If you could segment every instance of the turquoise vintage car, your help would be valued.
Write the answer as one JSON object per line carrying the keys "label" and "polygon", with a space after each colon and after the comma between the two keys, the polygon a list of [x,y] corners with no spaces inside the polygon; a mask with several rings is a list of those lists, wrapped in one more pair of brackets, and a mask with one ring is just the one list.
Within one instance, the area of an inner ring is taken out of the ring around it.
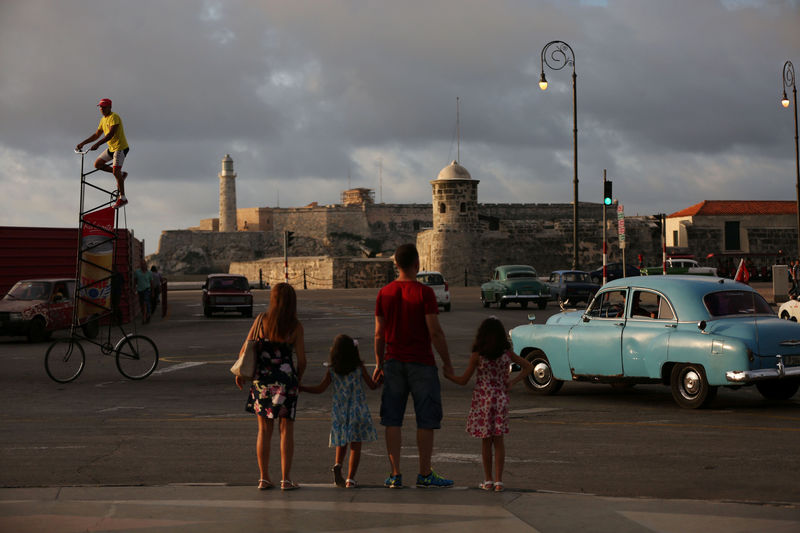
{"label": "turquoise vintage car", "polygon": [[605,284],[585,311],[567,311],[550,317],[544,325],[529,324],[516,327],[510,332],[514,351],[533,363],[535,371],[525,380],[528,388],[538,393],[553,394],[560,389],[564,381],[582,381],[617,384],[658,383],[670,385],[674,399],[681,407],[696,408],[707,405],[715,396],[719,386],[737,387],[754,383],[764,398],[789,399],[800,388],[800,324],[780,319],[760,294],[747,285],[723,278],[677,275],[622,278]]}
{"label": "turquoise vintage car", "polygon": [[524,265],[506,265],[496,267],[490,281],[481,285],[481,301],[484,307],[489,307],[493,302],[503,309],[510,302],[519,303],[523,309],[527,307],[529,302],[535,302],[540,309],[544,309],[550,297],[550,291],[549,286],[539,280],[536,270],[532,266]]}

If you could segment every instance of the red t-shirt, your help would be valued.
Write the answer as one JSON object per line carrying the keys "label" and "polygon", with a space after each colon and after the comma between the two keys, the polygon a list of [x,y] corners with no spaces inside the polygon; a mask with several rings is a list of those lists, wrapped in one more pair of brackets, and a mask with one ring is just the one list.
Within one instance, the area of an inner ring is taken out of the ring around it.
{"label": "red t-shirt", "polygon": [[408,362],[415,362],[435,366],[435,361],[425,315],[438,313],[438,305],[433,289],[416,281],[400,281],[396,280],[380,289],[376,302],[375,315],[384,318],[385,358]]}

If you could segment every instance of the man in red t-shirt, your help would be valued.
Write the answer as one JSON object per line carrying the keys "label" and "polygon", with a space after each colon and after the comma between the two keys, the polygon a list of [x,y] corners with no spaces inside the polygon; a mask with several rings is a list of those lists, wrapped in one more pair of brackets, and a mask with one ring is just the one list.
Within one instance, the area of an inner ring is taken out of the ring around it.
{"label": "man in red t-shirt", "polygon": [[441,428],[442,412],[440,382],[431,343],[439,354],[445,375],[453,371],[445,336],[438,319],[438,306],[433,289],[415,280],[420,267],[418,252],[414,244],[404,244],[397,248],[394,259],[399,272],[397,279],[381,289],[376,302],[375,354],[376,358],[375,381],[383,383],[380,413],[381,423],[385,428],[386,445],[392,471],[384,485],[389,488],[401,488],[400,456],[402,439],[402,426],[408,395],[412,396],[416,415],[419,468],[416,485],[420,487],[450,487],[453,482],[440,476],[431,469],[434,435],[434,429]]}

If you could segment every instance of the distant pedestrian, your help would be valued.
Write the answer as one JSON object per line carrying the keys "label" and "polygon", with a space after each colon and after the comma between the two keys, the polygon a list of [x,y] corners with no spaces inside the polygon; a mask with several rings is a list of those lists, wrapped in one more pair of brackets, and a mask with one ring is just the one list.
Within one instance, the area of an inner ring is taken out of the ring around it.
{"label": "distant pedestrian", "polygon": [[[360,460],[362,442],[377,441],[377,433],[370,414],[362,381],[373,391],[377,386],[367,371],[359,354],[357,342],[347,335],[337,335],[331,349],[328,369],[321,383],[315,386],[300,386],[301,391],[317,394],[326,390],[333,383],[332,408],[331,412],[332,424],[329,440],[329,447],[335,447],[335,462],[332,469],[335,484],[340,487],[354,488],[358,485],[355,479]],[[342,476],[342,468],[349,444],[350,454],[346,479]]]}
{"label": "distant pedestrian", "polygon": [[400,466],[402,439],[402,428],[408,396],[412,395],[416,418],[419,467],[416,483],[417,487],[451,487],[454,481],[442,477],[431,468],[435,429],[440,429],[442,417],[441,389],[436,363],[431,345],[435,347],[442,361],[444,373],[452,373],[452,366],[445,336],[438,319],[438,305],[433,289],[415,280],[420,268],[419,254],[414,244],[403,244],[396,249],[394,259],[400,275],[379,291],[375,311],[375,346],[376,368],[372,376],[375,381],[383,384],[380,413],[381,423],[385,428],[385,437],[391,472],[385,482],[386,488],[399,488],[403,487]]}
{"label": "distant pedestrian", "polygon": [[[258,340],[257,349],[256,373],[251,384],[246,410],[258,416],[257,458],[260,471],[258,487],[261,491],[274,487],[268,472],[271,440],[275,419],[279,420],[281,464],[281,490],[293,490],[300,487],[289,478],[294,450],[294,424],[299,387],[299,383],[306,368],[303,327],[297,316],[296,292],[288,283],[278,283],[271,291],[269,309],[255,320],[247,336],[247,340]],[[244,379],[237,375],[235,381],[239,389],[243,389]],[[293,349],[296,354],[297,362],[296,366],[292,357]]]}
{"label": "distant pedestrian", "polygon": [[[473,391],[471,405],[467,420],[466,431],[474,437],[482,439],[482,457],[484,480],[478,485],[483,490],[499,492],[505,490],[502,479],[505,456],[504,434],[509,432],[508,421],[509,391],[513,385],[528,376],[533,369],[531,363],[515,354],[512,350],[503,325],[497,318],[491,317],[482,322],[478,329],[472,348],[472,353],[465,372],[461,376],[445,373],[446,378],[460,385],[466,385],[477,369],[477,377]],[[523,368],[513,379],[509,379],[509,371],[511,363],[517,364]]]}
{"label": "distant pedestrian", "polygon": [[162,278],[156,266],[152,265],[150,270],[152,278],[151,283],[151,294],[152,310],[154,313],[160,301],[161,292]]}
{"label": "distant pedestrian", "polygon": [[116,113],[111,111],[112,101],[107,98],[102,98],[97,105],[100,109],[102,116],[96,132],[76,146],[76,150],[80,151],[83,146],[99,138],[101,138],[89,148],[93,151],[98,149],[102,144],[107,143],[108,147],[96,160],[94,165],[96,169],[113,174],[116,180],[119,195],[113,206],[116,210],[128,203],[125,194],[124,183],[128,173],[122,170],[123,163],[130,149],[125,134],[121,117]]}
{"label": "distant pedestrian", "polygon": [[143,260],[140,265],[140,269],[135,271],[134,275],[137,293],[139,300],[143,324],[147,324],[149,322],[151,313],[151,305],[150,295],[152,280],[152,273],[147,269],[146,264]]}

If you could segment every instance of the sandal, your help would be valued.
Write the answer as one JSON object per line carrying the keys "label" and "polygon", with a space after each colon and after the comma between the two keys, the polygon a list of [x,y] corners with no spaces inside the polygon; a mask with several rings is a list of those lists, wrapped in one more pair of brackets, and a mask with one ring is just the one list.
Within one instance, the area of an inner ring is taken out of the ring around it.
{"label": "sandal", "polygon": [[494,490],[494,482],[490,480],[485,480],[487,481],[484,481],[479,484],[479,488],[483,490],[490,491]]}
{"label": "sandal", "polygon": [[334,478],[334,482],[337,487],[345,487],[346,483],[341,473],[342,469],[342,465],[337,463],[330,469],[333,473]]}
{"label": "sandal", "polygon": [[358,485],[356,480],[349,478],[346,480],[346,484],[345,487],[348,488],[357,488]]}
{"label": "sandal", "polygon": [[504,490],[504,483],[499,481],[494,483],[494,491],[497,492],[503,492]]}
{"label": "sandal", "polygon": [[290,480],[282,480],[280,484],[281,491],[295,490],[300,488],[300,486],[294,482]]}
{"label": "sandal", "polygon": [[258,488],[260,490],[266,490],[270,489],[274,487],[274,484],[270,481],[266,479],[259,479]]}

